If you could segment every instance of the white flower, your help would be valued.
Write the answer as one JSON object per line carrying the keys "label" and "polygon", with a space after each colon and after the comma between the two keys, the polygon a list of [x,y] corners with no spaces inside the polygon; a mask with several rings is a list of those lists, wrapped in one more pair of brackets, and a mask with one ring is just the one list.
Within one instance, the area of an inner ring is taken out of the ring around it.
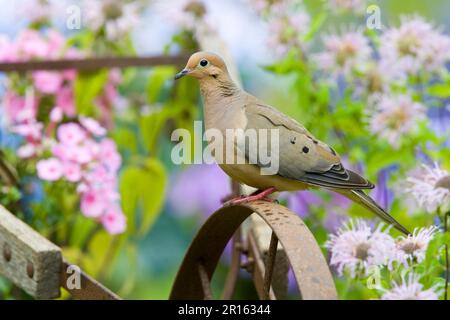
{"label": "white flower", "polygon": [[287,10],[288,11],[292,5],[298,5],[302,2],[298,0],[297,1],[281,0],[246,0],[249,4],[258,14],[262,16],[266,16],[283,14],[288,14]]}
{"label": "white flower", "polygon": [[365,8],[366,8],[366,1],[364,0],[327,0],[328,7],[335,12],[346,11],[351,11],[355,13],[363,13]]}
{"label": "white flower", "polygon": [[51,19],[53,9],[53,5],[52,7],[47,0],[31,0],[26,2],[20,6],[18,13],[21,17],[26,17],[30,23],[41,23],[47,20]]}
{"label": "white flower", "polygon": [[409,74],[417,74],[420,70],[425,70],[429,72],[436,72],[445,67],[445,63],[450,60],[450,38],[434,29],[433,26],[420,17],[402,17],[400,27],[390,29],[383,34],[380,39],[381,46],[380,47],[381,63],[386,65],[390,78],[404,80]]}
{"label": "white flower", "polygon": [[442,206],[448,206],[450,203],[450,173],[443,169],[442,170],[436,162],[433,168],[423,164],[420,169],[417,169],[411,172],[409,177],[406,179],[407,185],[404,192],[411,194],[420,206],[429,213],[435,213],[438,208]]}
{"label": "white flower", "polygon": [[371,267],[388,265],[395,255],[395,244],[394,240],[387,232],[387,230],[382,230],[381,224],[373,232],[371,227],[363,220],[350,221],[340,228],[337,235],[331,235],[330,239],[327,241],[326,246],[329,249],[331,254],[330,265],[335,266],[340,276],[346,270],[350,271],[350,274],[354,277],[357,271],[367,272]]}
{"label": "white flower", "polygon": [[328,35],[323,38],[324,46],[324,51],[315,55],[314,59],[315,59],[319,68],[326,71],[330,72],[335,76],[341,74],[347,76],[351,75],[354,70],[360,70],[364,69],[371,56],[372,51],[369,45],[368,39],[363,35],[361,31],[354,31],[339,35]]}
{"label": "white flower", "polygon": [[28,143],[24,145],[23,145],[17,149],[16,153],[19,158],[29,158],[35,155],[36,153],[36,146],[33,144]]}
{"label": "white flower", "polygon": [[302,5],[301,1],[271,0],[248,0],[249,3],[255,10],[268,24],[268,47],[272,49],[278,57],[285,55],[290,49],[295,47],[300,48],[305,44],[301,42],[304,35],[309,31],[310,17]]}
{"label": "white flower", "polygon": [[438,300],[438,294],[434,292],[434,289],[432,288],[425,290],[423,289],[423,285],[419,282],[419,278],[411,273],[406,282],[403,277],[401,284],[394,282],[392,289],[386,291],[383,295],[381,299],[384,300]]}
{"label": "white flower", "polygon": [[107,38],[110,40],[119,40],[124,35],[132,30],[139,22],[139,4],[136,2],[126,2],[111,0],[105,0],[101,1],[97,0],[85,0],[83,13],[84,13],[86,25],[92,30],[97,31],[104,26]]}
{"label": "white flower", "polygon": [[292,47],[301,48],[302,44],[301,39],[307,32],[309,29],[310,18],[308,14],[303,11],[299,11],[293,12],[287,11],[280,15],[273,16],[269,20],[269,31],[268,46],[274,51],[277,56],[281,56],[287,53]]}
{"label": "white flower", "polygon": [[415,229],[412,235],[411,234],[406,237],[401,236],[397,242],[396,245],[398,251],[398,255],[397,260],[402,263],[406,265],[410,262],[414,261],[420,263],[425,258],[425,254],[429,243],[433,238],[435,234],[438,229],[436,226],[431,226],[427,228]]}
{"label": "white flower", "polygon": [[181,29],[190,31],[195,33],[197,24],[200,20],[204,21],[207,16],[207,8],[205,4],[202,0],[175,0],[173,1],[162,1],[157,3],[156,10],[178,28]]}
{"label": "white flower", "polygon": [[417,102],[414,102],[409,95],[392,95],[384,94],[373,96],[370,100],[372,107],[369,113],[369,128],[372,133],[385,139],[396,149],[400,146],[402,136],[415,132],[417,123],[420,120],[424,118],[425,113],[425,109],[423,105]]}

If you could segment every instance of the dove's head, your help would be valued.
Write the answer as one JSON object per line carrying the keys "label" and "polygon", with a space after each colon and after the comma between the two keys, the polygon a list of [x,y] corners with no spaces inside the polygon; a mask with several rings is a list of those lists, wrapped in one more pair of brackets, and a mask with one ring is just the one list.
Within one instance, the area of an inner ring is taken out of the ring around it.
{"label": "dove's head", "polygon": [[201,51],[193,54],[189,59],[184,69],[175,75],[176,80],[184,76],[191,76],[200,79],[211,78],[220,78],[224,76],[228,76],[228,72],[225,63],[221,57],[215,54]]}

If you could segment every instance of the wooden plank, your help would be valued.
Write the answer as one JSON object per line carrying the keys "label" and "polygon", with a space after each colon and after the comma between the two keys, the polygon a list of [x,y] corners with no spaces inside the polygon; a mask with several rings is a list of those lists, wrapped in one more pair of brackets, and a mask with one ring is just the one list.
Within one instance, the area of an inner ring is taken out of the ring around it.
{"label": "wooden plank", "polygon": [[49,299],[59,297],[60,293],[60,274],[62,259],[61,249],[42,236],[22,221],[9,212],[2,206],[0,206],[0,273],[10,280],[19,287],[36,299]]}
{"label": "wooden plank", "polygon": [[0,63],[0,72],[23,72],[37,70],[55,70],[74,69],[84,71],[93,71],[104,68],[115,68],[138,67],[138,66],[147,67],[159,65],[184,65],[186,62],[188,57],[183,55],[171,56],[163,56],[131,57],[100,57],[80,59],[71,59],[49,60],[4,63]]}
{"label": "wooden plank", "polygon": [[64,260],[63,263],[63,267],[61,271],[61,287],[68,291],[74,299],[83,300],[121,300],[121,298],[97,281],[91,277],[75,265],[73,265]]}

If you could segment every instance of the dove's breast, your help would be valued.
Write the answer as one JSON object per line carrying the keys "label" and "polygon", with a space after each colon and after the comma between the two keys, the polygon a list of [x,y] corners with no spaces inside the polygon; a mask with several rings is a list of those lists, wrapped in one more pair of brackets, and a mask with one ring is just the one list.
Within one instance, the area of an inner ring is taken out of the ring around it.
{"label": "dove's breast", "polygon": [[222,170],[233,179],[242,183],[253,187],[259,189],[266,189],[272,187],[276,188],[277,191],[291,191],[302,190],[310,188],[308,185],[299,181],[285,178],[277,175],[261,175],[260,169],[258,166],[250,164],[219,164]]}

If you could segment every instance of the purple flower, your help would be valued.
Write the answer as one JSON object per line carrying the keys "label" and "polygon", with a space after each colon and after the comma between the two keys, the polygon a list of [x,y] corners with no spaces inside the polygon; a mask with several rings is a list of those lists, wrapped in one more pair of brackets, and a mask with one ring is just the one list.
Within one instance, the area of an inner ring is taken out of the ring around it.
{"label": "purple flower", "polygon": [[402,282],[398,283],[394,282],[393,287],[385,292],[381,299],[384,300],[438,300],[438,295],[436,292],[436,286],[425,290],[422,285],[419,281],[419,276],[413,274],[409,274],[408,278],[402,277]]}
{"label": "purple flower", "polygon": [[393,238],[387,233],[388,229],[383,229],[382,223],[375,229],[370,226],[365,220],[351,220],[341,227],[337,234],[331,235],[325,246],[329,249],[331,256],[330,261],[330,265],[335,267],[339,275],[343,274],[344,270],[348,270],[353,278],[360,272],[366,274],[371,267],[380,267],[389,263],[395,253],[395,243]]}
{"label": "purple flower", "polygon": [[323,200],[317,195],[310,191],[301,191],[299,192],[284,194],[281,196],[287,198],[288,208],[299,215],[300,217],[304,218],[310,214],[310,206],[316,206],[323,205]]}
{"label": "purple flower", "polygon": [[372,190],[371,195],[376,202],[383,208],[387,211],[389,209],[392,203],[393,199],[393,192],[387,186],[387,181],[389,177],[389,169],[384,169],[379,172],[378,176],[378,180],[376,185],[374,189]]}
{"label": "purple flower", "polygon": [[346,212],[352,202],[347,198],[339,194],[335,193],[334,192],[332,200],[327,204],[326,211],[327,215],[325,219],[324,225],[326,229],[330,232],[335,233],[338,231],[339,227],[343,225],[349,218]]}
{"label": "purple flower", "polygon": [[226,175],[217,165],[210,165],[202,164],[200,165],[193,165],[189,167],[184,171],[178,174],[174,179],[173,188],[168,196],[169,204],[177,215],[185,216],[199,213],[208,216],[222,206],[221,200],[230,194],[231,191],[229,178]]}

